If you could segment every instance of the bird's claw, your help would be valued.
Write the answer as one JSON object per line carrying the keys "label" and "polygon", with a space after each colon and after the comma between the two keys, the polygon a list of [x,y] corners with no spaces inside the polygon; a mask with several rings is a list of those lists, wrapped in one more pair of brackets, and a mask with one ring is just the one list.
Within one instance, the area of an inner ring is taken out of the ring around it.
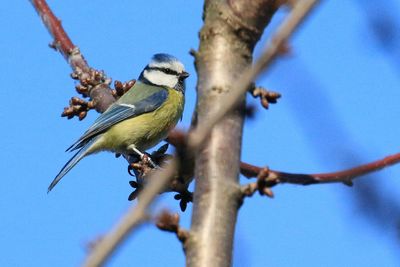
{"label": "bird's claw", "polygon": [[156,165],[148,154],[144,153],[143,155],[142,153],[141,159],[144,164],[151,165],[151,167],[156,168],[158,168],[158,166]]}

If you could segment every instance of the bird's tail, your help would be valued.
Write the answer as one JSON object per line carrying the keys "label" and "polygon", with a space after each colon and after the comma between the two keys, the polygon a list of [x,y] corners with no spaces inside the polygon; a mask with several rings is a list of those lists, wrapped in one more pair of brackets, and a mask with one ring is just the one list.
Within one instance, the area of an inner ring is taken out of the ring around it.
{"label": "bird's tail", "polygon": [[67,162],[56,176],[49,186],[48,189],[48,194],[56,185],[73,167],[84,157],[89,154],[89,149],[91,146],[98,138],[94,138],[86,144]]}

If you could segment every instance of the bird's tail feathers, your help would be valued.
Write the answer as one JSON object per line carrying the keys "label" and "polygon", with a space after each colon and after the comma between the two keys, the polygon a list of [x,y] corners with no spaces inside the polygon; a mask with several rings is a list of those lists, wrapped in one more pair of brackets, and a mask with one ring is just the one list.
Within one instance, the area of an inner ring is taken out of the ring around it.
{"label": "bird's tail feathers", "polygon": [[94,138],[87,143],[67,162],[56,176],[49,186],[48,189],[48,194],[56,185],[73,167],[84,157],[88,154],[88,151],[91,146],[98,138]]}

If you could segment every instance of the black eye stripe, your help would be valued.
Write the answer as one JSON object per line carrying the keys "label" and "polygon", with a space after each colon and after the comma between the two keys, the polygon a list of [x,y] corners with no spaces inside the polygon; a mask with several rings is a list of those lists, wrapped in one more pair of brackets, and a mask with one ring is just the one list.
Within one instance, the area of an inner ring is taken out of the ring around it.
{"label": "black eye stripe", "polygon": [[161,71],[167,74],[173,74],[171,75],[179,76],[179,73],[169,68],[152,67],[151,67],[146,68],[149,70],[156,70]]}

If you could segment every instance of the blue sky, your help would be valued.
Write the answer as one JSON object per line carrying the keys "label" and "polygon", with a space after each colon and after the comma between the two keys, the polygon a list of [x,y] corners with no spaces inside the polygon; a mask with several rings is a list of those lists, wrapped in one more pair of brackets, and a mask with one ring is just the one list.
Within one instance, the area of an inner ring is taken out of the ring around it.
{"label": "blue sky", "polygon": [[[60,118],[61,111],[75,93],[69,67],[61,56],[47,47],[50,37],[28,1],[6,1],[0,10],[1,52],[0,76],[2,82],[0,116],[3,122],[0,151],[2,182],[0,189],[0,226],[1,266],[78,266],[86,255],[86,244],[109,229],[131,204],[126,200],[131,190],[125,162],[106,153],[84,159],[50,194],[46,194],[47,186],[69,157],[64,151],[93,121],[98,114],[92,113],[82,122]],[[280,60],[258,80],[259,84],[283,93],[282,100],[267,111],[258,108],[255,120],[246,121],[242,157],[244,161],[285,171],[313,173],[339,170],[399,152],[400,83],[397,59],[383,51],[371,33],[368,17],[358,1],[324,1],[292,40],[293,54]],[[394,222],[397,214],[400,167],[394,167],[358,180],[353,188],[336,185],[301,186],[283,185],[273,189],[276,196],[273,200],[256,196],[246,200],[238,219],[235,241],[235,266],[399,266],[397,231]],[[198,47],[198,31],[201,26],[202,1],[149,1],[138,3],[131,1],[48,1],[74,41],[80,48],[91,66],[105,70],[110,77],[121,80],[136,78],[153,53],[168,52],[181,59],[191,74],[187,84],[187,102],[181,128],[187,128],[194,108],[196,76],[189,50]],[[179,242],[171,235],[160,231],[148,224],[136,232],[110,262],[109,266],[184,266],[184,257]],[[168,194],[162,196],[155,207],[179,211],[178,203]],[[191,214],[189,210],[182,215],[182,225],[189,227]],[[283,19],[282,11],[274,19],[268,33]],[[400,4],[393,0],[390,11],[398,14]],[[264,35],[256,55],[267,39]]]}

